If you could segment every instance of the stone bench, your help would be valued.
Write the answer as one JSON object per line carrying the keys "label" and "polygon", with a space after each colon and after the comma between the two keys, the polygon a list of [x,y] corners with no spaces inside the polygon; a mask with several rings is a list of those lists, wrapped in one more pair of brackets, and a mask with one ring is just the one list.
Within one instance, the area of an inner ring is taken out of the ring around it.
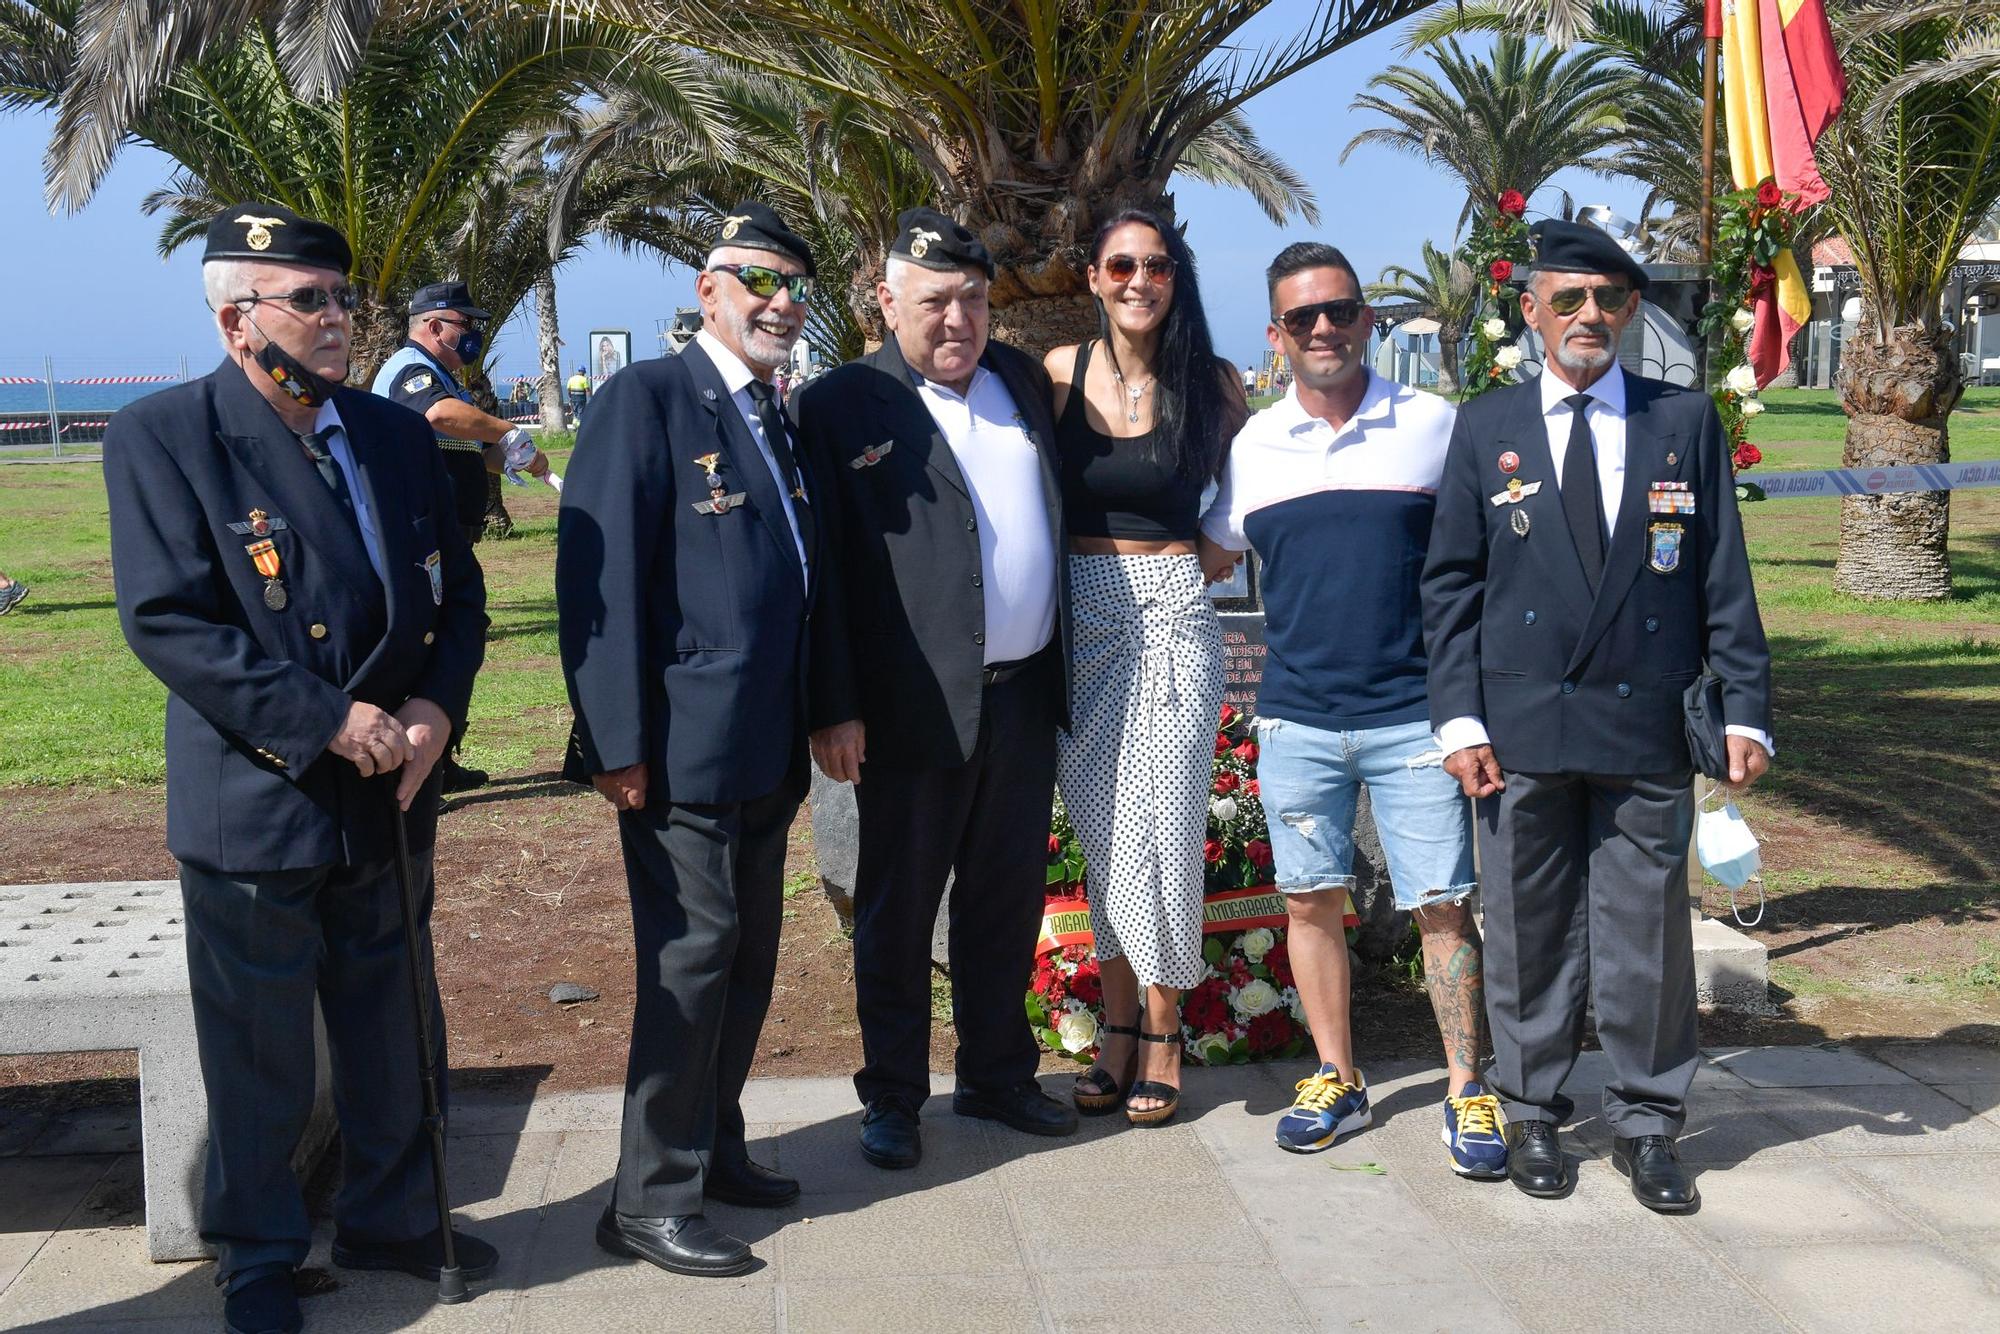
{"label": "stone bench", "polygon": [[[155,881],[0,886],[0,1052],[12,1055],[111,1050],[138,1051],[145,1207],[149,1254],[154,1261],[199,1259],[211,1253],[197,1233],[206,1139],[206,1104],[194,1033],[179,882]],[[334,1131],[324,1026],[316,1026],[319,1075],[315,1113],[293,1159],[302,1172],[314,1162]]]}

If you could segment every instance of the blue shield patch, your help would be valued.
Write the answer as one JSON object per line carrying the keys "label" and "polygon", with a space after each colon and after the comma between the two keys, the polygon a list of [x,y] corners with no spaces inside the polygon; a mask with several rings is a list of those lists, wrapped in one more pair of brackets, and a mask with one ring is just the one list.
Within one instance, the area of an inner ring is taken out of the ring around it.
{"label": "blue shield patch", "polygon": [[1677,523],[1657,523],[1649,526],[1649,567],[1657,573],[1666,574],[1672,573],[1679,567],[1681,543],[1685,532],[1684,526]]}

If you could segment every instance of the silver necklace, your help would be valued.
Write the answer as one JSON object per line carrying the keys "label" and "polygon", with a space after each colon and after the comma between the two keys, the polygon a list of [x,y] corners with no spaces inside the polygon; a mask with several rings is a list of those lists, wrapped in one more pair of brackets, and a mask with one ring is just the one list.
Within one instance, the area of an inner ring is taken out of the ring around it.
{"label": "silver necklace", "polygon": [[1151,375],[1142,385],[1128,386],[1121,370],[1112,357],[1111,371],[1114,380],[1129,398],[1128,422],[1135,424],[1139,421],[1139,404],[1143,396],[1153,385],[1157,377]]}

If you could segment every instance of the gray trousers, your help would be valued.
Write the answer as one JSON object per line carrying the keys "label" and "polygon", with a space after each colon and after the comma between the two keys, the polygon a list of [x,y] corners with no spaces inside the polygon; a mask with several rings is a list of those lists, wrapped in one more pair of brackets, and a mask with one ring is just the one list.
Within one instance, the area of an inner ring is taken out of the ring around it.
{"label": "gray trousers", "polygon": [[1694,813],[1689,773],[1637,776],[1507,773],[1505,791],[1477,802],[1486,999],[1495,1057],[1489,1079],[1510,1120],[1567,1121],[1574,1105],[1560,1090],[1576,1062],[1588,999],[1595,1009],[1598,1039],[1613,1069],[1602,1099],[1605,1119],[1617,1135],[1679,1134],[1697,1061],[1697,1013],[1686,865]]}
{"label": "gray trousers", "polygon": [[[310,1246],[310,1223],[290,1158],[308,1122],[315,1096],[314,996],[324,1012],[342,1151],[342,1181],[333,1206],[336,1229],[344,1239],[402,1241],[437,1228],[427,1134],[422,1130],[417,1033],[408,980],[400,896],[391,863],[370,866],[227,874],[181,865],[191,989],[209,1124],[200,1234],[218,1251],[218,1283],[260,1266],[301,1264]],[[436,989],[428,924],[432,897],[431,858],[414,857],[425,968],[433,980],[430,998],[441,1098],[444,1094],[445,1028]]]}

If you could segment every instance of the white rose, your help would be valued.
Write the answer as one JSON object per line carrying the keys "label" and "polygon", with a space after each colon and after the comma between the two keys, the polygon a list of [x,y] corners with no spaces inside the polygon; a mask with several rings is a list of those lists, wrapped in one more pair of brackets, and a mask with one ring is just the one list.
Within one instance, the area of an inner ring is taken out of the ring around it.
{"label": "white rose", "polygon": [[1731,328],[1739,334],[1745,334],[1751,331],[1755,324],[1755,317],[1754,312],[1747,308],[1738,308],[1731,317],[1730,322]]}
{"label": "white rose", "polygon": [[1246,960],[1253,964],[1260,963],[1268,952],[1276,943],[1274,934],[1270,929],[1259,927],[1245,932],[1238,945]]}
{"label": "white rose", "polygon": [[1513,370],[1519,366],[1523,358],[1521,351],[1518,347],[1510,345],[1502,348],[1497,351],[1494,358],[1496,366],[1503,370]]}
{"label": "white rose", "polygon": [[1231,1044],[1229,1038],[1221,1033],[1207,1033],[1196,1038],[1192,1044],[1192,1054],[1204,1065],[1215,1065],[1227,1063]]}
{"label": "white rose", "polygon": [[1731,369],[1726,378],[1727,387],[1739,395],[1746,395],[1754,393],[1758,387],[1754,369],[1747,362],[1738,365]]}
{"label": "white rose", "polygon": [[1248,1020],[1270,1012],[1282,1002],[1279,992],[1271,983],[1262,979],[1254,979],[1231,995],[1230,1003],[1240,1018]]}
{"label": "white rose", "polygon": [[1482,326],[1482,331],[1487,338],[1497,340],[1505,336],[1507,329],[1504,319],[1497,317],[1486,320]]}
{"label": "white rose", "polygon": [[1745,417],[1752,417],[1765,411],[1765,405],[1758,399],[1754,397],[1744,399],[1740,406],[1740,410]]}
{"label": "white rose", "polygon": [[1073,1054],[1082,1052],[1095,1045],[1098,1035],[1098,1023],[1087,1009],[1067,1010],[1058,1020],[1055,1026],[1065,1051]]}
{"label": "white rose", "polygon": [[1211,813],[1217,820],[1225,824],[1232,823],[1238,816],[1238,806],[1233,798],[1224,796],[1213,800],[1210,807]]}

